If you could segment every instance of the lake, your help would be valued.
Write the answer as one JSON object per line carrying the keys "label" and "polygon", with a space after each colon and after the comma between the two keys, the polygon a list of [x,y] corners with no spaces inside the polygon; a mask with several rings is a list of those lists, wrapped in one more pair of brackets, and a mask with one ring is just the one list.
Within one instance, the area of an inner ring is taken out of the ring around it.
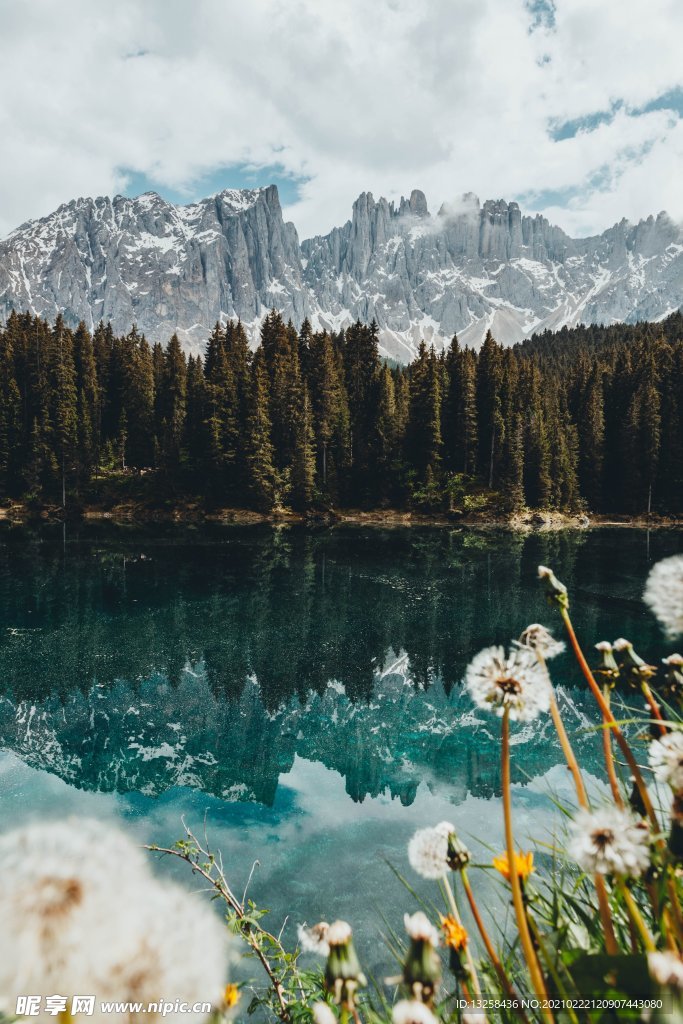
{"label": "lake", "polygon": [[[508,642],[533,620],[556,625],[535,577],[538,563],[549,564],[570,588],[575,625],[585,645],[624,635],[652,662],[674,650],[641,600],[645,577],[654,561],[683,550],[683,532],[606,529],[527,534],[437,528],[169,527],[98,525],[1,528],[0,542],[0,829],[34,818],[88,815],[117,820],[142,841],[171,843],[182,834],[181,818],[207,831],[213,846],[222,851],[229,880],[241,894],[256,859],[250,895],[271,909],[270,928],[292,937],[297,922],[343,917],[353,922],[367,966],[380,968],[388,959],[378,935],[381,916],[394,925],[411,904],[386,862],[410,876],[404,846],[415,828],[449,818],[471,840],[481,861],[502,847],[497,720],[473,709],[460,683],[468,659],[484,645]],[[554,818],[551,795],[571,793],[549,718],[514,731],[515,818],[518,834],[546,837]],[[583,765],[589,770],[600,765],[595,711],[571,659],[565,654],[552,663],[563,712]],[[484,903],[494,903],[497,881],[486,873],[477,881]]]}

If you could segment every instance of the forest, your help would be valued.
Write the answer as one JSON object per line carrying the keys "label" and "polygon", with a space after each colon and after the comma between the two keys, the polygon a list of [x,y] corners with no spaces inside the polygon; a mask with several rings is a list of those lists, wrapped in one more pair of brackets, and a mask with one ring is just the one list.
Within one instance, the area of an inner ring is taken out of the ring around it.
{"label": "forest", "polygon": [[423,345],[408,366],[391,365],[379,355],[377,324],[357,323],[338,333],[314,332],[307,321],[298,331],[274,310],[264,319],[259,347],[252,353],[242,323],[216,324],[202,356],[186,356],[175,334],[166,346],[151,344],[135,328],[120,338],[103,322],[94,331],[13,311],[0,335],[0,499],[78,507],[144,478],[147,493],[166,503],[192,497],[217,507],[310,510],[392,507],[456,513],[514,513],[522,508],[631,514],[652,513],[674,515],[683,511],[683,317],[679,312],[656,324],[579,327],[540,335],[511,348],[501,347],[489,332],[479,352],[460,345],[456,336],[442,353]]}

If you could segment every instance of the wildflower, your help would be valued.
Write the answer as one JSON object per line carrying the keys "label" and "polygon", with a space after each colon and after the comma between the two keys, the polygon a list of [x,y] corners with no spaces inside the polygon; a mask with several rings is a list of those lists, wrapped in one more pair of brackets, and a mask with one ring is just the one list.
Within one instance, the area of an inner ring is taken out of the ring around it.
{"label": "wildflower", "polygon": [[337,1018],[331,1007],[325,1002],[320,1001],[313,1004],[312,1013],[314,1024],[337,1024]]}
{"label": "wildflower", "polygon": [[530,721],[549,708],[550,692],[546,676],[533,651],[528,648],[513,648],[506,657],[503,647],[493,646],[479,652],[468,666],[465,681],[470,695],[477,706],[494,711],[501,717],[508,710],[510,720]]}
{"label": "wildflower", "polygon": [[[515,871],[521,882],[525,882],[534,870],[533,863],[534,858],[532,850],[526,853],[520,851],[514,853],[514,863]],[[507,850],[494,858],[492,862],[493,867],[509,882],[511,874]]]}
{"label": "wildflower", "polygon": [[468,935],[466,929],[457,921],[453,915],[440,915],[441,929],[444,936],[444,944],[447,948],[452,949],[458,952],[463,951],[468,942]]}
{"label": "wildflower", "polygon": [[676,555],[658,562],[652,569],[648,577],[644,594],[644,600],[658,619],[666,634],[673,638],[683,633],[683,555]]}
{"label": "wildflower", "polygon": [[432,880],[437,880],[443,877],[448,871],[448,835],[437,828],[427,827],[416,831],[410,841],[408,847],[408,857],[411,867],[424,878]]}
{"label": "wildflower", "polygon": [[650,745],[648,755],[649,762],[657,779],[670,785],[675,791],[683,790],[683,732],[677,731],[667,734],[653,741]]}
{"label": "wildflower", "polygon": [[595,644],[595,649],[600,653],[600,664],[596,670],[596,674],[601,676],[605,682],[611,685],[618,679],[619,673],[619,668],[614,657],[614,649],[612,644],[608,641],[601,641]]}
{"label": "wildflower", "polygon": [[652,952],[648,954],[648,965],[650,976],[658,985],[668,987],[683,992],[683,959],[677,954],[670,951],[664,952]]}
{"label": "wildflower", "polygon": [[304,952],[314,953],[324,956],[329,956],[329,945],[327,941],[327,935],[329,928],[328,923],[323,921],[309,928],[299,924],[297,930],[298,940]]}
{"label": "wildflower", "polygon": [[557,579],[552,569],[545,566],[538,565],[538,577],[545,585],[548,602],[552,604],[556,604],[563,608],[568,608],[569,603],[567,587]]}
{"label": "wildflower", "polygon": [[623,638],[619,638],[613,642],[613,650],[621,655],[619,669],[624,672],[629,682],[639,688],[643,682],[647,682],[649,678],[655,674],[657,670],[655,666],[649,665],[637,654],[631,642]]}
{"label": "wildflower", "polygon": [[411,939],[429,943],[434,946],[438,946],[439,942],[439,935],[436,929],[422,911],[418,911],[412,915],[404,914],[404,925],[406,932]]}
{"label": "wildflower", "polygon": [[665,674],[663,684],[663,688],[668,698],[680,700],[683,695],[683,655],[675,653],[661,660],[665,667]]}
{"label": "wildflower", "polygon": [[334,921],[327,930],[327,942],[330,950],[325,970],[325,984],[337,1003],[348,1007],[353,1006],[356,990],[360,987],[366,985],[367,981],[361,969],[353,943],[351,926],[346,921]]}
{"label": "wildflower", "polygon": [[[45,996],[60,992],[86,992],[105,1000],[154,1002],[162,991],[167,1000],[194,1003],[200,999],[220,1004],[225,982],[225,932],[216,915],[177,886],[164,885],[153,878],[142,852],[122,833],[91,820],[30,825],[0,838],[0,916],[4,922],[0,938],[0,991],[3,1001],[0,1011],[14,1010],[16,996],[28,992]],[[183,1015],[185,1021],[205,1020],[206,1014]],[[125,1017],[113,1013],[113,1024]],[[154,1015],[147,1013],[143,1020],[154,1021]],[[125,1015],[126,1022],[139,1019]]]}
{"label": "wildflower", "polygon": [[683,793],[679,792],[674,794],[671,811],[671,828],[667,844],[670,856],[679,866],[683,860]]}
{"label": "wildflower", "polygon": [[626,877],[638,877],[647,870],[650,861],[649,834],[647,826],[627,811],[616,807],[607,807],[594,812],[580,810],[574,821],[574,833],[568,848],[570,856],[588,873]]}
{"label": "wildflower", "polygon": [[[469,863],[471,859],[471,853],[464,843],[459,838],[451,825],[448,834],[447,863],[449,867],[452,871],[462,871]],[[442,823],[437,829],[442,827],[449,823]]]}
{"label": "wildflower", "polygon": [[238,985],[230,982],[225,988],[223,996],[223,1007],[228,1010],[233,1008],[240,1002],[241,994]]}
{"label": "wildflower", "polygon": [[[423,1002],[413,999],[405,999],[397,1002],[394,1006],[392,1012],[392,1020],[393,1024],[437,1024],[437,1019],[431,1011]],[[316,1022],[316,1024],[325,1024],[325,1022]]]}
{"label": "wildflower", "polygon": [[530,625],[524,630],[516,644],[523,647],[527,647],[533,650],[546,661],[551,659],[562,653],[565,649],[565,644],[561,641],[556,640],[548,629],[541,624],[535,623]]}
{"label": "wildflower", "polygon": [[403,983],[412,996],[430,1004],[441,977],[441,964],[436,950],[439,940],[439,934],[423,912],[419,911],[411,916],[406,914],[404,920],[406,931],[411,940],[403,968]]}

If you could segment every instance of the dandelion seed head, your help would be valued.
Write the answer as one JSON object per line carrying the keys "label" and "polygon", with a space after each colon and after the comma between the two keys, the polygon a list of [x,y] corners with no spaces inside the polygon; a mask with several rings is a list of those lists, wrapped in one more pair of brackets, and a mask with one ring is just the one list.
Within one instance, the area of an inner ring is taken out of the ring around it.
{"label": "dandelion seed head", "polygon": [[649,762],[657,779],[668,784],[677,792],[683,790],[683,732],[674,731],[654,740],[650,745],[648,754]]}
{"label": "dandelion seed head", "polygon": [[620,652],[628,649],[633,647],[633,644],[628,640],[624,638],[619,638],[613,641],[612,647],[615,651]]}
{"label": "dandelion seed head", "polygon": [[308,929],[303,925],[299,925],[297,929],[298,940],[304,952],[315,953],[322,956],[327,956],[329,953],[329,944],[327,940],[327,936],[329,931],[329,923],[322,921]]}
{"label": "dandelion seed head", "polygon": [[683,959],[676,953],[669,951],[661,952],[657,951],[648,954],[648,966],[651,977],[658,985],[671,988],[679,991],[683,991]]}
{"label": "dandelion seed head", "polygon": [[534,652],[526,647],[513,648],[507,656],[501,646],[492,646],[479,652],[470,663],[466,671],[465,682],[471,698],[478,707],[493,711],[501,717],[507,709],[510,720],[531,721],[550,707],[550,691],[546,676]]}
{"label": "dandelion seed head", "polygon": [[439,933],[422,911],[418,911],[412,915],[404,914],[404,926],[407,934],[412,940],[427,942],[435,947],[439,945]]}
{"label": "dandelion seed head", "polygon": [[638,877],[646,871],[650,862],[649,832],[646,826],[629,812],[617,807],[606,807],[593,812],[582,810],[575,817],[572,837],[568,847],[568,853],[586,873],[612,875],[620,877]]}
{"label": "dandelion seed head", "polygon": [[[214,912],[176,886],[163,885],[152,876],[143,854],[125,835],[98,822],[82,820],[32,825],[7,834],[0,839],[0,915],[4,923],[0,935],[0,1009],[13,1011],[16,997],[27,992],[44,996],[60,992],[88,992],[100,999],[156,1001],[161,991],[167,999],[220,1001],[225,984],[226,934]],[[205,1013],[182,1015],[189,1022],[205,1020]],[[112,1024],[125,1021],[113,1014]]]}
{"label": "dandelion seed head", "polygon": [[312,1013],[314,1024],[337,1024],[337,1018],[333,1010],[327,1003],[321,1001],[315,1003],[312,1008]]}
{"label": "dandelion seed head", "polygon": [[547,661],[562,653],[565,649],[565,644],[561,641],[555,639],[550,631],[540,623],[532,623],[524,630],[516,644],[522,647],[527,647],[535,651]]}
{"label": "dandelion seed head", "polygon": [[434,880],[442,878],[449,871],[448,860],[448,833],[438,826],[416,830],[408,845],[408,857],[411,867],[424,878]]}
{"label": "dandelion seed head", "polygon": [[393,1024],[437,1024],[437,1019],[429,1008],[422,1001],[412,999],[410,1000],[400,1000],[394,1006],[392,1012],[392,1020]]}
{"label": "dandelion seed head", "polygon": [[346,921],[338,920],[331,924],[327,930],[327,942],[330,948],[344,945],[349,942],[352,936],[352,928]]}
{"label": "dandelion seed head", "polygon": [[655,564],[648,577],[644,593],[644,600],[659,621],[666,635],[671,638],[683,634],[683,555],[674,555]]}

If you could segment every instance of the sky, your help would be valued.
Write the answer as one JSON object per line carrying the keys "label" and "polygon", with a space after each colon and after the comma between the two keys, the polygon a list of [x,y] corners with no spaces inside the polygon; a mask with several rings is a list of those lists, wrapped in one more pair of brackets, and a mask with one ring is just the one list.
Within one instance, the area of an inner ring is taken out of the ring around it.
{"label": "sky", "polygon": [[664,209],[683,222],[683,60],[683,4],[678,0],[346,0],[48,0],[0,0],[0,236],[76,197],[155,190],[172,201],[186,203],[224,188],[277,184],[287,219],[293,220],[302,239],[347,221],[354,199],[364,190],[393,199],[421,187],[433,211],[465,193],[517,201],[527,213],[540,211],[573,235],[595,234],[624,217],[634,221]]}

